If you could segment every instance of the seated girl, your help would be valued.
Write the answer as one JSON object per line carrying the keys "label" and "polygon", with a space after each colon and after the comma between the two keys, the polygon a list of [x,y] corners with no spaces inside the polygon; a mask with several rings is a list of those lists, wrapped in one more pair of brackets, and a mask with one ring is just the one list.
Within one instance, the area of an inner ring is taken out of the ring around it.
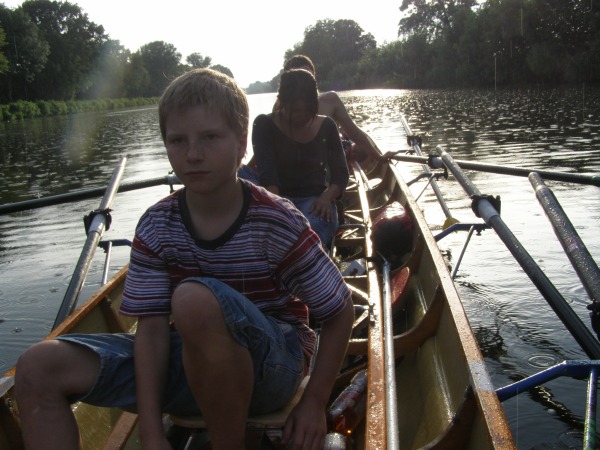
{"label": "seated girl", "polygon": [[270,191],[288,199],[307,217],[313,229],[319,236],[324,247],[329,247],[338,223],[335,200],[341,197],[347,185],[349,176],[347,164],[337,126],[331,118],[317,114],[319,106],[317,84],[313,75],[305,69],[296,69],[283,72],[278,91],[277,109],[271,113],[258,115],[253,123],[252,140],[254,157],[261,185]]}

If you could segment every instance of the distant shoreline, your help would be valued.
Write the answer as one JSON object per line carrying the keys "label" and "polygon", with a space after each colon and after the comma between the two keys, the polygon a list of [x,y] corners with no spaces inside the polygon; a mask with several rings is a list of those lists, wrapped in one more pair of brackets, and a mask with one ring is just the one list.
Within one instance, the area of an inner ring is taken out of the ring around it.
{"label": "distant shoreline", "polygon": [[81,112],[107,111],[140,106],[158,104],[158,97],[151,97],[149,98],[96,99],[92,100],[56,101],[52,100],[48,101],[44,100],[32,101],[19,101],[12,103],[0,105],[0,122],[11,122],[42,117],[48,117],[64,115]]}

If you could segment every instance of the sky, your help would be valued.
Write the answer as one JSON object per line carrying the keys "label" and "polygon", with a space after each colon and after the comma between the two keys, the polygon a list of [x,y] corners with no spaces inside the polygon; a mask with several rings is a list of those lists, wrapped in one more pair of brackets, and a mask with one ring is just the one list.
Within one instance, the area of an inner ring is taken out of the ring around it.
{"label": "sky", "polygon": [[[277,75],[284,61],[284,52],[303,40],[305,29],[324,19],[353,19],[364,31],[372,34],[379,45],[397,40],[398,23],[401,17],[399,0],[297,0],[292,2],[271,0],[195,0],[142,1],[138,0],[70,0],[80,6],[92,22],[102,26],[111,39],[118,40],[127,50],[136,51],[143,45],[155,41],[163,41],[174,45],[182,57],[183,63],[188,55],[196,52],[212,58],[212,62],[229,68],[240,85],[245,87],[256,81],[268,81]],[[21,4],[22,0],[0,0],[6,7],[15,8]]]}

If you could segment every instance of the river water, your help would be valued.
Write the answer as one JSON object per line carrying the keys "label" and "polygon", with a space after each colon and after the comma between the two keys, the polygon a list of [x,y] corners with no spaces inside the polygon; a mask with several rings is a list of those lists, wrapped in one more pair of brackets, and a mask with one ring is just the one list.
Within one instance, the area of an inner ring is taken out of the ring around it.
{"label": "river water", "polygon": [[[384,151],[408,151],[400,116],[404,114],[414,133],[422,137],[424,153],[432,153],[439,144],[456,159],[584,174],[600,174],[600,90],[583,86],[559,89],[539,87],[515,90],[449,90],[435,91],[371,90],[340,93],[353,117]],[[124,182],[165,176],[170,169],[158,130],[156,107],[32,120],[13,124],[0,124],[0,204],[106,185],[120,158],[127,157]],[[567,359],[588,359],[492,229],[471,238],[456,277],[456,284],[496,388],[503,386]],[[0,216],[0,374],[9,369],[23,350],[49,333],[85,239],[82,217],[100,205],[100,198]],[[551,227],[527,178],[465,171],[481,193],[501,197],[501,218],[587,326],[591,325],[586,308],[590,301]],[[561,378],[503,403],[516,442],[519,449],[581,448],[587,382]],[[600,262],[600,189],[593,186],[547,181],[592,256]],[[119,194],[112,206],[112,224],[104,239],[132,239],[137,220],[144,209],[169,192],[167,185]],[[482,223],[473,215],[468,197],[452,176],[438,182],[453,217],[463,223]],[[441,230],[446,218],[432,192],[422,181],[410,185],[435,233]],[[439,241],[451,270],[457,262],[467,235],[458,231]],[[99,249],[80,298],[86,298],[100,283],[104,254]],[[274,94],[250,95],[251,117],[271,110]],[[114,248],[109,266],[113,272],[128,261],[127,247]],[[407,181],[416,177],[422,167],[416,163],[397,163]]]}

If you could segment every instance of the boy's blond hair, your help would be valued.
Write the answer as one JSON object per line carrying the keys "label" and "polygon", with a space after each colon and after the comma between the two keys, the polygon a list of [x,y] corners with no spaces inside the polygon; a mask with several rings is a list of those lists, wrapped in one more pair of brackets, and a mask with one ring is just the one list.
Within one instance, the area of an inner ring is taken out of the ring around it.
{"label": "boy's blond hair", "polygon": [[207,107],[210,111],[221,115],[237,136],[247,136],[249,124],[249,109],[246,94],[231,77],[211,69],[194,69],[174,79],[165,90],[160,99],[158,108],[160,129],[164,143],[166,139],[166,122],[169,115],[175,110],[200,105]]}

